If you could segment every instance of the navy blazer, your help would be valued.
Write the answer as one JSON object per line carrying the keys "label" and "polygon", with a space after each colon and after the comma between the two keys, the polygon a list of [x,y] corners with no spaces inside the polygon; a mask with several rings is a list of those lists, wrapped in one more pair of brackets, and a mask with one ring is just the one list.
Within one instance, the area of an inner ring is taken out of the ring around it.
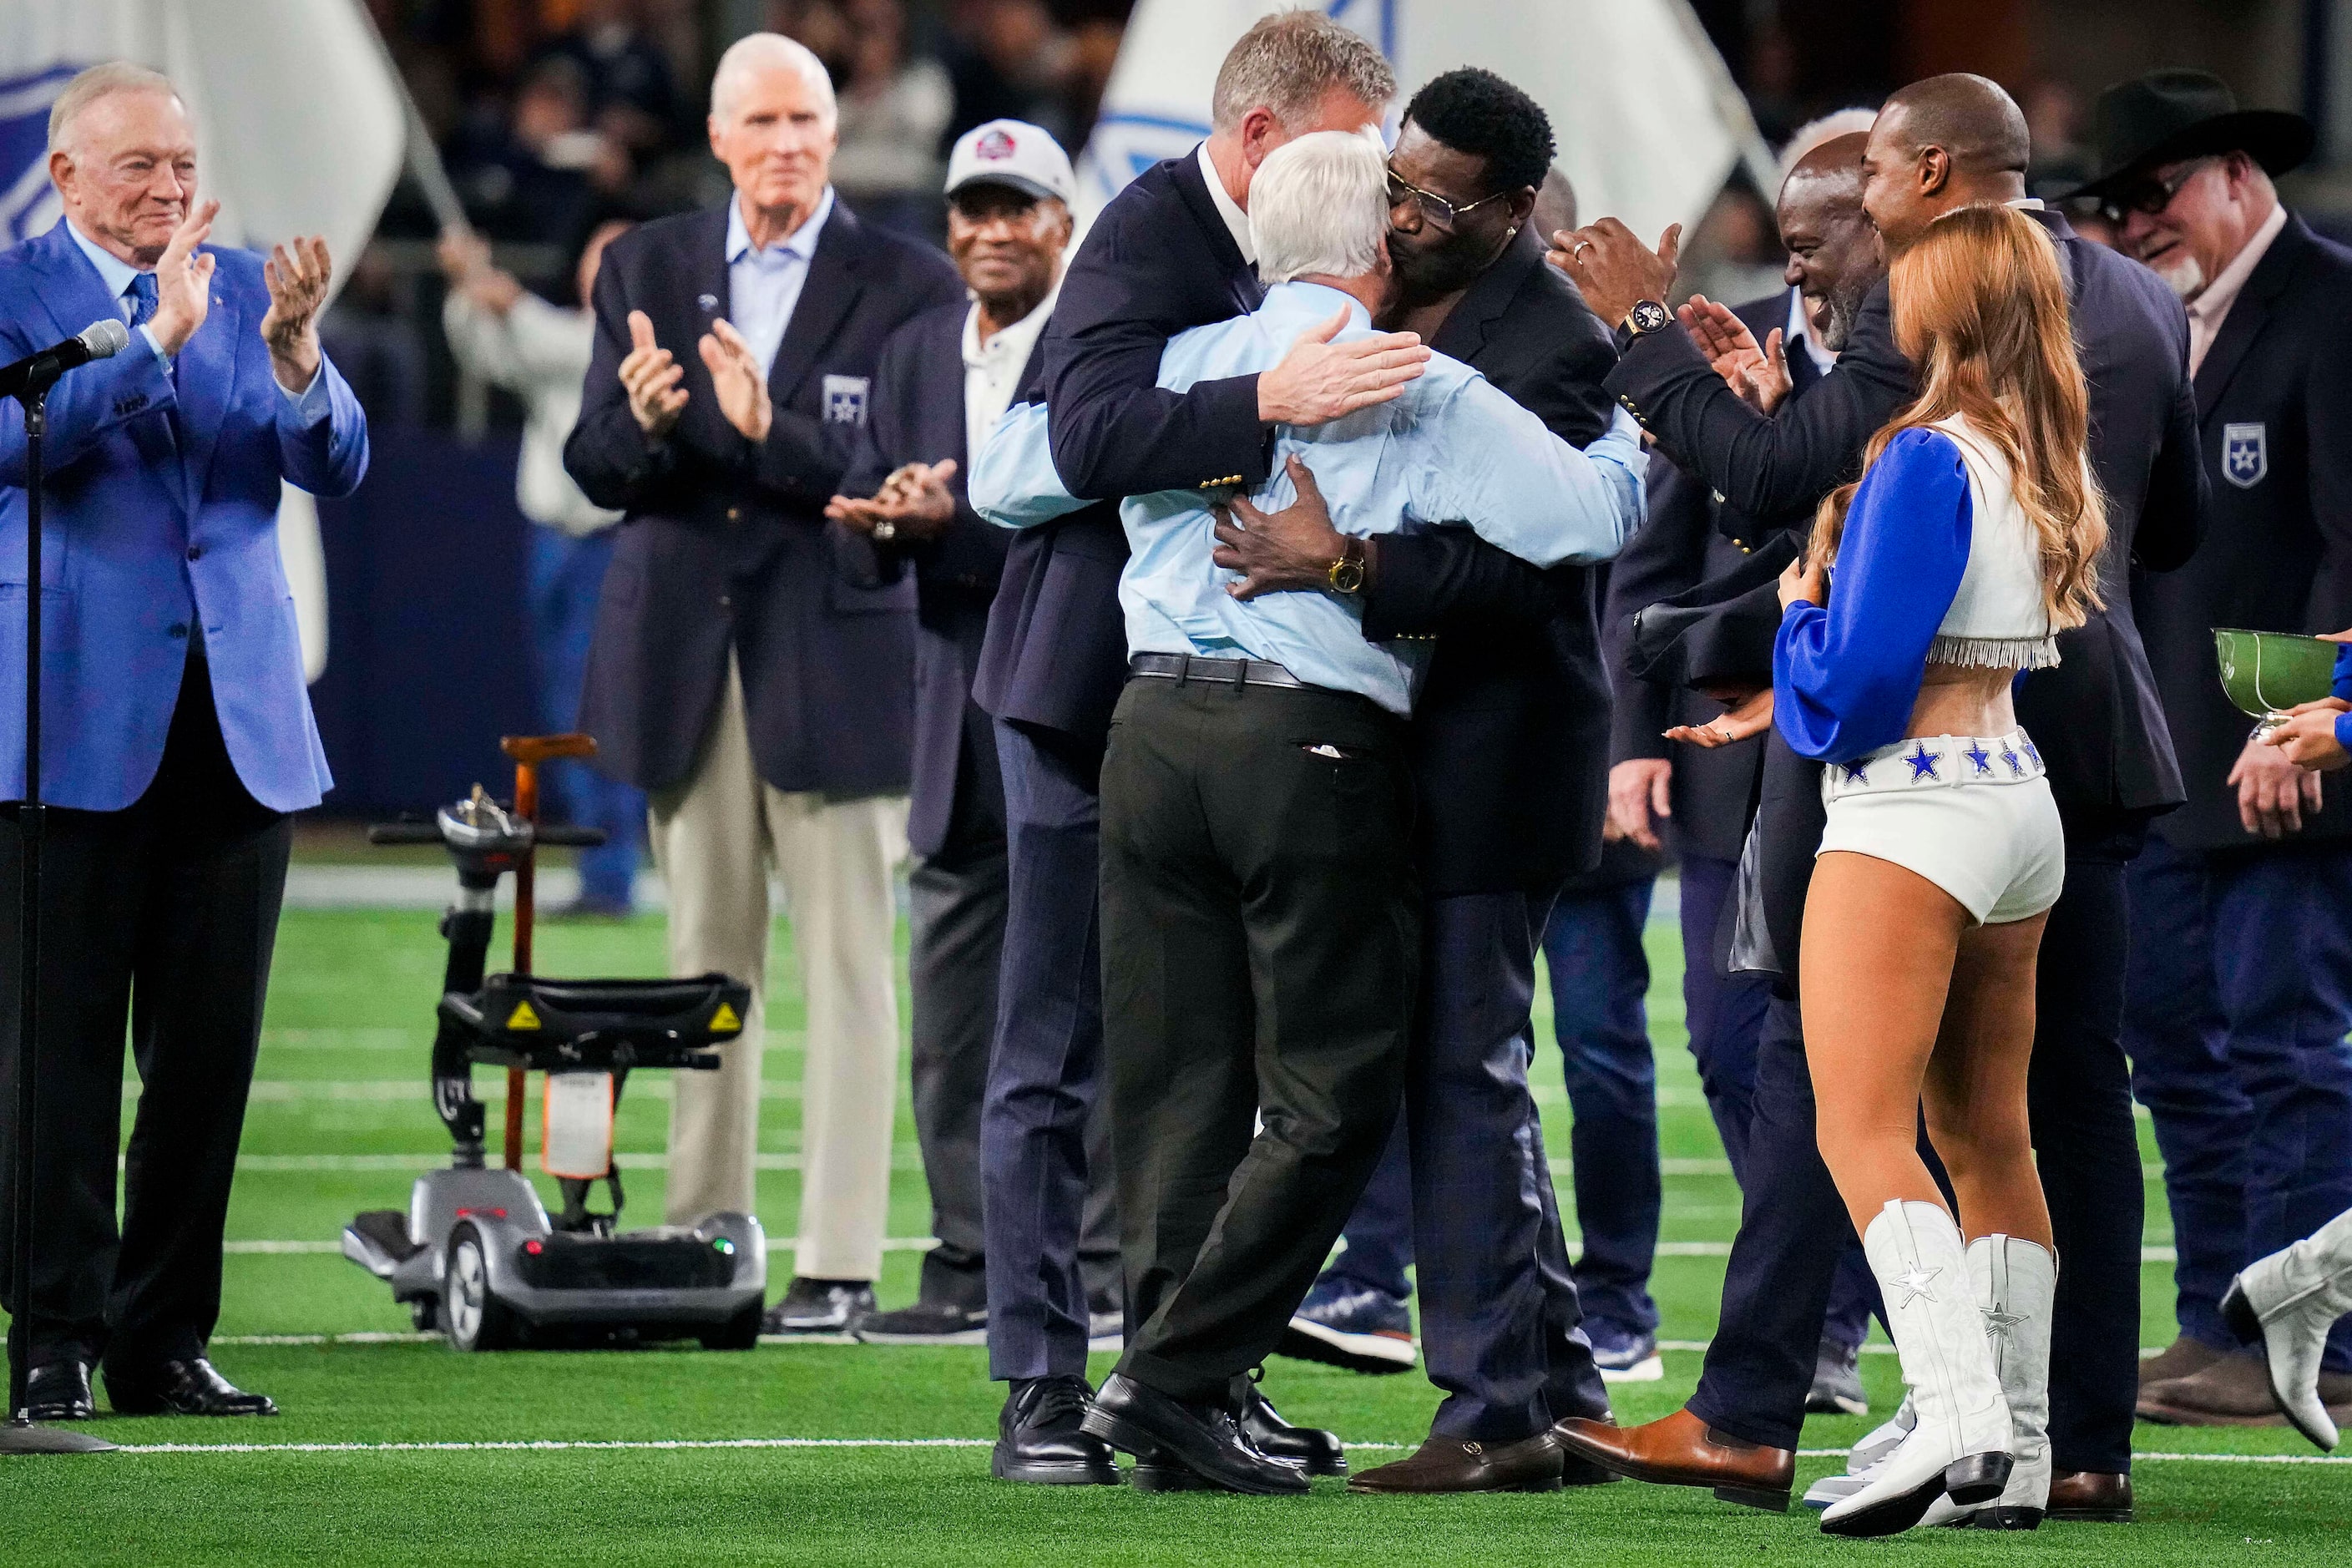
{"label": "navy blazer", "polygon": [[[1727,861],[1738,859],[1754,803],[1763,750],[1761,736],[1716,750],[1665,740],[1663,731],[1675,725],[1702,725],[1722,716],[1720,704],[1671,679],[1635,678],[1627,671],[1633,618],[1641,610],[1736,570],[1749,552],[1740,540],[1762,537],[1759,526],[1743,515],[1718,522],[1717,512],[1733,510],[1705,485],[1660,456],[1649,468],[1647,518],[1611,568],[1601,630],[1614,698],[1611,763],[1644,759],[1671,760],[1671,837],[1681,850]],[[1786,289],[1735,309],[1759,341],[1787,324],[1790,293]],[[1787,355],[1793,398],[1803,395],[1824,378],[1808,352],[1797,345]]]}
{"label": "navy blazer", "polygon": [[[1171,336],[1255,309],[1264,293],[1214,206],[1193,155],[1158,163],[1136,178],[1101,212],[1066,272],[1055,312],[1015,398],[1047,403],[1055,465],[1073,494],[1102,500],[1052,524],[1022,531],[1011,546],[973,688],[979,704],[998,718],[1076,736],[1097,748],[1107,741],[1110,716],[1126,679],[1128,654],[1117,584],[1129,552],[1116,504],[1124,495],[1199,485],[1255,452],[1251,481],[1264,480],[1269,441],[1256,416],[1255,376],[1202,384],[1182,396],[1156,388],[1160,354]],[[1171,470],[1188,477],[1162,483]]]}
{"label": "navy blazer", "polygon": [[[781,790],[855,794],[902,790],[909,781],[916,595],[912,581],[860,589],[837,572],[822,508],[841,484],[884,339],[914,314],[962,299],[962,285],[944,256],[860,221],[837,203],[824,225],[768,380],[775,414],[769,438],[755,446],[726,423],[695,344],[730,305],[726,207],[649,222],[614,241],[595,289],[596,338],[579,420],[565,446],[565,467],[596,504],[626,511],[604,586],[584,683],[579,724],[599,740],[601,769],[650,791],[684,782],[717,710],[730,647],[740,668],[752,753],[764,781]],[[684,370],[689,401],[670,437],[650,447],[630,414],[616,368],[632,346],[626,315],[641,309]]]}
{"label": "navy blazer", "polygon": [[852,581],[869,587],[897,582],[911,565],[918,594],[909,845],[927,858],[945,850],[1003,838],[1004,818],[1003,786],[989,716],[971,699],[971,673],[978,664],[1012,534],[982,520],[965,500],[969,469],[962,340],[972,306],[960,302],[925,311],[898,329],[884,345],[844,494],[870,497],[890,473],[908,462],[954,459],[954,517],[943,536],[923,543],[877,545],[866,535],[835,524],[839,559]]}
{"label": "navy blazer", "polygon": [[[2091,395],[2090,458],[2107,497],[2110,539],[2100,569],[2106,604],[2084,626],[2060,636],[2061,665],[2028,678],[2016,699],[2021,721],[2035,736],[2063,808],[2158,812],[2179,804],[2185,793],[2128,594],[2130,566],[2169,572],[2189,559],[2201,536],[2206,484],[2198,458],[2196,411],[2186,371],[2187,321],[2179,303],[2148,268],[2077,237],[2056,212],[2030,210],[2056,237],[2067,271],[2076,342]],[[1870,294],[1834,376],[1769,420],[1755,413],[1724,384],[1685,332],[1665,330],[1636,340],[1610,377],[1610,388],[1686,469],[1700,475],[1738,511],[1801,528],[1822,495],[1856,474],[1866,440],[1914,395],[1911,368],[1894,345],[1886,283]]]}
{"label": "navy blazer", "polygon": [[[1599,649],[1599,570],[1568,564],[1544,572],[1454,526],[1381,538],[1378,579],[1365,597],[1363,629],[1367,638],[1435,636],[1435,648],[1416,697],[1407,745],[1420,795],[1417,829],[1423,890],[1433,895],[1550,889],[1600,866],[1606,799],[1611,692]],[[1607,332],[1570,282],[1543,262],[1543,243],[1528,226],[1466,291],[1430,345],[1471,365],[1570,444],[1588,445],[1606,428],[1612,411],[1603,383],[1615,353]],[[1654,869],[1646,863],[1611,867],[1611,880]]]}
{"label": "navy blazer", "polygon": [[[2230,310],[2193,382],[2204,464],[2210,482],[2210,527],[2198,553],[2180,571],[2137,579],[2132,592],[2187,786],[2188,805],[2162,820],[2156,830],[2182,847],[2219,848],[2263,843],[2244,832],[2227,775],[2246,743],[2251,723],[2222,694],[2211,627],[2227,626],[2303,632],[2339,631],[2352,626],[2352,253],[2290,216]],[[2305,820],[2299,839],[2337,839],[2352,834],[2352,795],[2342,774],[2327,774],[2324,809]]]}

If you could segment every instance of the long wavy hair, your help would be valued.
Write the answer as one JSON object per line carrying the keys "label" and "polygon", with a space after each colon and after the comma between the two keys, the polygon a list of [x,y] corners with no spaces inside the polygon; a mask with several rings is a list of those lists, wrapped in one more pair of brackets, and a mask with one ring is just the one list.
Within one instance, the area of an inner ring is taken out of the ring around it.
{"label": "long wavy hair", "polygon": [[[2077,627],[2102,604],[2096,565],[2107,535],[2105,500],[2087,463],[2088,394],[2072,335],[2070,308],[2056,246],[2038,223],[2006,205],[1970,205],[1939,216],[1892,265],[1890,285],[1896,346],[1923,372],[1923,391],[1870,439],[1864,453],[1864,475],[1898,433],[1959,416],[2008,461],[2016,497],[2037,535],[2043,597],[2053,632]],[[1856,483],[1848,483],[1826,497],[1817,511],[1809,548],[1814,560],[1833,562]]]}

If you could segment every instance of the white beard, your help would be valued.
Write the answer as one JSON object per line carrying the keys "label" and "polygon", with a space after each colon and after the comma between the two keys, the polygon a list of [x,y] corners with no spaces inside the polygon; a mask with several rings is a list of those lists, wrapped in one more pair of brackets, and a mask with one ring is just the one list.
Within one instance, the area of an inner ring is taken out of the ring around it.
{"label": "white beard", "polygon": [[2203,291],[2209,281],[2200,262],[2192,257],[2186,257],[2177,262],[2155,268],[2158,276],[2183,302],[2193,300]]}

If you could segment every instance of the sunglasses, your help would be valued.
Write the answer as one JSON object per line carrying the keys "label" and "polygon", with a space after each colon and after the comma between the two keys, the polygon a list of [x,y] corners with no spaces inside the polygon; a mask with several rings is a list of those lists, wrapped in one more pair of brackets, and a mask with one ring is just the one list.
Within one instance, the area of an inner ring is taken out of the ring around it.
{"label": "sunglasses", "polygon": [[2210,155],[2191,160],[2168,178],[2150,179],[2100,203],[2100,211],[2109,223],[2120,226],[2131,212],[2153,216],[2164,211],[2189,180],[2208,166],[2221,161],[2219,157]]}
{"label": "sunglasses", "polygon": [[1410,200],[1415,202],[1424,219],[1441,229],[1453,230],[1461,217],[1493,202],[1505,199],[1509,193],[1502,192],[1466,205],[1457,205],[1444,197],[1412,185],[1390,170],[1387,174],[1387,194],[1391,209]]}

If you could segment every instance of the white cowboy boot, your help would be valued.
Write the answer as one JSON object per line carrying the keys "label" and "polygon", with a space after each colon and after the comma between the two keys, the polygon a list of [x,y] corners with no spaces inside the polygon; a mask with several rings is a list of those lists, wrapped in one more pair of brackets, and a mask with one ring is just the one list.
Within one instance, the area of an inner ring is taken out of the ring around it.
{"label": "white cowboy boot", "polygon": [[1857,1442],[1849,1451],[1846,1472],[1823,1478],[1811,1486],[1802,1501],[1807,1508],[1822,1510],[1866,1486],[1871,1472],[1898,1447],[1917,1424],[1912,1399],[1907,1392],[1894,1415]]}
{"label": "white cowboy boot", "polygon": [[1997,1234],[1978,1238],[1966,1247],[1969,1282],[2012,1421],[2012,1462],[2010,1479],[1997,1500],[1972,1509],[1946,1498],[1931,1506],[1922,1524],[1965,1524],[1982,1529],[2036,1530],[2046,1510],[2053,1472],[2047,1430],[2049,1408],[2048,1380],[2056,1268],[2052,1253],[2036,1244]]}
{"label": "white cowboy boot", "polygon": [[1948,1495],[1963,1506],[1990,1502],[1999,1496],[2011,1471],[2011,1418],[1973,1297],[1960,1235],[1948,1214],[1933,1203],[1895,1200],[1872,1219],[1864,1237],[1864,1252],[1879,1282],[1918,1424],[1859,1490],[1831,1506],[1822,1515],[1822,1532],[1845,1536],[1885,1536],[1914,1527],[1937,1499]]}
{"label": "white cowboy boot", "polygon": [[2333,1450],[2339,1437],[2337,1427],[2317,1391],[2322,1355],[2334,1321],[2352,1310],[2352,1210],[2325,1224],[2315,1235],[2249,1265],[2233,1281],[2221,1304],[2225,1320],[2241,1339],[2263,1346],[2272,1389],[2283,1411],[2296,1428],[2322,1449]]}

